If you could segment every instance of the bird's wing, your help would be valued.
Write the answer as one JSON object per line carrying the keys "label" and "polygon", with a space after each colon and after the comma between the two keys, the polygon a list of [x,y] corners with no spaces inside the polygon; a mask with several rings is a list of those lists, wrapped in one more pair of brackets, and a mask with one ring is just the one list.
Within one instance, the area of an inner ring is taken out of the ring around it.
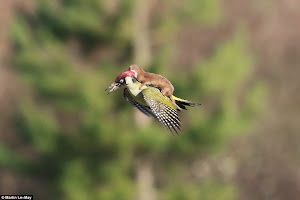
{"label": "bird's wing", "polygon": [[[155,114],[156,118],[167,128],[172,132],[173,129],[177,134],[179,133],[177,132],[181,130],[181,122],[178,115],[176,108],[172,107],[171,107],[164,102],[166,102],[164,97],[157,88],[149,87],[148,88],[143,90],[143,95],[146,102],[150,107],[151,111]],[[169,102],[170,100],[166,97]],[[158,92],[155,91],[157,90]]]}
{"label": "bird's wing", "polygon": [[131,93],[130,93],[128,88],[125,88],[123,94],[125,99],[131,103],[131,105],[137,108],[146,115],[149,116],[154,116],[152,117],[157,118],[156,116],[151,110],[149,106],[145,106],[139,103],[133,98]]}

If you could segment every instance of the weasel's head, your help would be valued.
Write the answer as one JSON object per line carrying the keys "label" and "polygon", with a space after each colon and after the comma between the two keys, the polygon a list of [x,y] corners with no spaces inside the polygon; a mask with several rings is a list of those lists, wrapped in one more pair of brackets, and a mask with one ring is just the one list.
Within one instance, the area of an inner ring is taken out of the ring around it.
{"label": "weasel's head", "polygon": [[131,65],[128,70],[132,71],[134,73],[134,77],[137,78],[139,74],[143,73],[143,69],[137,65]]}

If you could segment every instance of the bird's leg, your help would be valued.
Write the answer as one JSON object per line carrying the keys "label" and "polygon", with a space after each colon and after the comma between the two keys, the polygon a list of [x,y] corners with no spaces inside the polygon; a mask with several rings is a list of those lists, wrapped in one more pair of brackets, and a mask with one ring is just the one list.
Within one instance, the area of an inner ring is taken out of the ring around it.
{"label": "bird's leg", "polygon": [[177,108],[177,109],[181,111],[182,110],[176,103],[172,95],[169,97],[172,102]]}

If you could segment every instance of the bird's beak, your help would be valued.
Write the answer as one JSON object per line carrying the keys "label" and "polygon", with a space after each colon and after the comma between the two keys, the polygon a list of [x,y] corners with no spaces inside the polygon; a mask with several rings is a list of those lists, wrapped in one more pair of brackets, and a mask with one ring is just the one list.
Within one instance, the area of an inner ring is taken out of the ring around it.
{"label": "bird's beak", "polygon": [[108,93],[108,94],[120,88],[120,84],[115,82],[113,82],[108,88],[107,87],[105,91],[109,90]]}

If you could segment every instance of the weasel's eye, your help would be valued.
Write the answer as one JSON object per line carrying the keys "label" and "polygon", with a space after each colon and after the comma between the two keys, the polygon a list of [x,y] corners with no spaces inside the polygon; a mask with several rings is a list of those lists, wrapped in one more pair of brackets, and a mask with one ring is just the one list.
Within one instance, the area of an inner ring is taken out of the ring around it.
{"label": "weasel's eye", "polygon": [[136,81],[136,79],[132,77],[132,82],[135,83]]}

